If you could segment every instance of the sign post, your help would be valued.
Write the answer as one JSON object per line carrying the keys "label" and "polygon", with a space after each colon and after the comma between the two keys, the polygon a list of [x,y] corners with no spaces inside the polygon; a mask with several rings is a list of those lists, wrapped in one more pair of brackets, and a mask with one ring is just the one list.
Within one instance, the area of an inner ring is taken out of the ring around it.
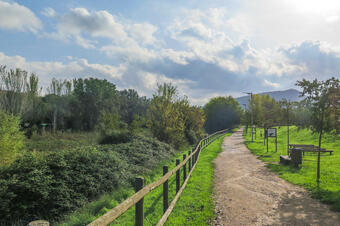
{"label": "sign post", "polygon": [[275,137],[276,149],[276,153],[277,151],[277,129],[275,128],[267,128],[267,135],[266,133],[267,137],[267,153],[268,151],[268,138],[271,137]]}

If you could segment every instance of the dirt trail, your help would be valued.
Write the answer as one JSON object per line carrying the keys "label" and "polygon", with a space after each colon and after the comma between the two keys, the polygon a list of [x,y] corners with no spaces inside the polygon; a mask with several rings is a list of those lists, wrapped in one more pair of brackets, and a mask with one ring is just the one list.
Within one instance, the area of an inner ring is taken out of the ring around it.
{"label": "dirt trail", "polygon": [[224,139],[222,146],[223,151],[215,160],[216,165],[215,174],[215,186],[214,197],[218,216],[213,223],[213,225],[226,225],[230,226],[243,225],[329,225],[340,225],[340,213],[330,211],[327,206],[314,199],[303,189],[297,186],[291,184],[280,178],[266,168],[264,163],[251,154],[244,144],[241,130]]}

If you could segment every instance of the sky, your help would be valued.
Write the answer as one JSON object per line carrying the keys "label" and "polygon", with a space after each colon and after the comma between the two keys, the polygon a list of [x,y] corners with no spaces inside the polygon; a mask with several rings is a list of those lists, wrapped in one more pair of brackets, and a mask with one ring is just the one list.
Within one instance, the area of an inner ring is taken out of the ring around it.
{"label": "sky", "polygon": [[5,65],[9,68],[19,68],[38,75],[41,86],[46,87],[52,78],[65,79],[95,77],[108,80],[116,85],[119,90],[132,88],[138,91],[140,95],[151,97],[159,83],[167,82],[177,86],[181,95],[186,95],[192,104],[203,105],[212,97],[231,95],[235,97],[242,96],[244,92],[263,92],[296,88],[295,83],[303,78],[325,80],[331,77],[340,78],[340,0],[216,0],[202,1],[188,0],[184,1],[174,0],[126,0],[122,1],[98,0],[65,0],[51,1],[24,0],[20,1],[0,0],[0,65]]}

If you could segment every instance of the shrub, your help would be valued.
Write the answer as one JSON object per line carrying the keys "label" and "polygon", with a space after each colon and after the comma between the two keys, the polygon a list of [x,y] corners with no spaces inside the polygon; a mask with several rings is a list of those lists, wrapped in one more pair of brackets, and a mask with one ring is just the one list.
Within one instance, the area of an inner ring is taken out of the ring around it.
{"label": "shrub", "polygon": [[131,139],[131,134],[128,130],[124,129],[125,130],[114,130],[109,134],[102,134],[99,140],[99,144],[113,144],[126,143],[130,141]]}
{"label": "shrub", "polygon": [[[129,143],[123,143],[116,145],[106,145],[90,146],[40,154],[29,152],[21,156],[9,166],[0,168],[0,225],[15,221],[19,224],[23,224],[36,219],[45,219],[51,222],[61,219],[62,216],[96,198],[101,194],[118,190],[125,187],[131,183],[135,177],[149,171],[160,164],[160,162],[169,158],[174,155],[175,151],[168,145],[153,138],[138,136],[134,136]],[[96,211],[103,208],[99,206]],[[107,208],[110,206],[102,204]]]}
{"label": "shrub", "polygon": [[23,134],[20,130],[19,122],[19,118],[15,116],[6,114],[7,113],[0,111],[0,161],[0,165],[7,165],[11,163],[15,158],[18,151],[22,148],[24,139],[24,135]]}

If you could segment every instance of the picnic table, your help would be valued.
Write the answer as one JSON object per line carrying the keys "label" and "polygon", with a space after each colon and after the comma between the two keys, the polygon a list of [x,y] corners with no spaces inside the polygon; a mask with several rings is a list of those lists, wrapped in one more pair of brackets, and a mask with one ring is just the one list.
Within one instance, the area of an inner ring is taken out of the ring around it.
{"label": "picnic table", "polygon": [[325,153],[330,153],[331,156],[333,152],[333,150],[329,150],[321,148],[320,150],[318,146],[302,144],[289,144],[289,155],[290,155],[292,151],[297,150],[301,151],[303,155],[307,152],[318,153],[318,152]]}

